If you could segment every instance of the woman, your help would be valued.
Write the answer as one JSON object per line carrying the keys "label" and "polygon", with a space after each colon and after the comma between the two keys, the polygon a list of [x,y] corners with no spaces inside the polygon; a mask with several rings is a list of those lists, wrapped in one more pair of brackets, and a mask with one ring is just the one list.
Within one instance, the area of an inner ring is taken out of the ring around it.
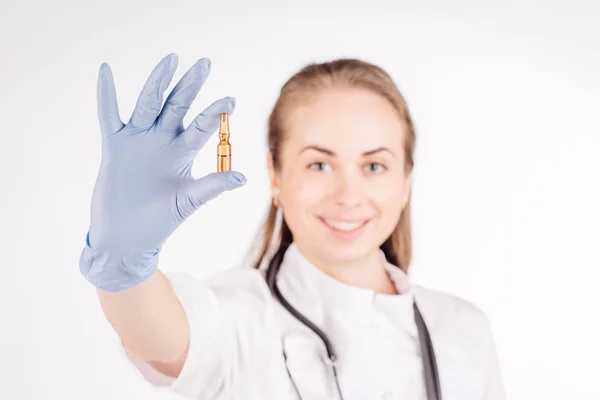
{"label": "woman", "polygon": [[219,124],[219,114],[234,112],[233,98],[220,99],[201,113],[187,129],[181,121],[208,76],[210,61],[199,60],[182,78],[163,104],[163,95],[177,67],[173,53],[162,60],[149,77],[127,126],[120,121],[112,76],[106,63],[101,66],[98,87],[98,103],[103,145],[102,161],[92,200],[91,224],[80,264],[81,273],[96,287],[105,315],[122,340],[123,349],[141,375],[155,386],[164,386],[191,399],[504,399],[504,394],[491,330],[485,314],[462,299],[411,284],[407,274],[411,253],[409,204],[416,134],[406,103],[390,77],[379,67],[357,60],[346,59],[306,66],[285,84],[269,119],[268,162],[273,198],[252,268],[230,269],[203,282],[183,273],[163,274],[158,267],[158,254],[169,235],[198,208],[221,193],[242,186],[246,179],[239,171],[215,172],[197,180],[190,176],[193,159]]}

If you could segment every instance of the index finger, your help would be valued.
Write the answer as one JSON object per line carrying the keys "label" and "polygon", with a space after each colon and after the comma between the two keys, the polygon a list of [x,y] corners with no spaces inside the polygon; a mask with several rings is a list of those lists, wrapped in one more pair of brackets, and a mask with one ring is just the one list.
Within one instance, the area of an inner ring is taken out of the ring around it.
{"label": "index finger", "polygon": [[98,75],[97,88],[97,101],[98,117],[102,136],[112,135],[122,129],[124,125],[119,116],[118,106],[113,76],[110,66],[106,62],[101,64]]}

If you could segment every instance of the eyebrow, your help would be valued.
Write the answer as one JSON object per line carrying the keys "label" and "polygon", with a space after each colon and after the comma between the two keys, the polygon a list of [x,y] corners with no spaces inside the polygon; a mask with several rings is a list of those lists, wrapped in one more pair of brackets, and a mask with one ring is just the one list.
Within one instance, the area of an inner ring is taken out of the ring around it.
{"label": "eyebrow", "polygon": [[[299,153],[299,154],[307,150],[314,150],[335,157],[336,155],[334,151],[319,146],[313,145],[308,145],[303,148]],[[362,153],[363,156],[368,156],[382,151],[386,151],[395,156],[394,154],[389,148],[385,147],[379,147]]]}

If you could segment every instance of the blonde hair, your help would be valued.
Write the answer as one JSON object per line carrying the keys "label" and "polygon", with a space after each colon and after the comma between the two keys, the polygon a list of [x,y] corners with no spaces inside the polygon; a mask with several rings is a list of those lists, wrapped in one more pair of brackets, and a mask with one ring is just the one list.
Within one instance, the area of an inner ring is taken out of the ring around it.
{"label": "blonde hair", "polygon": [[[268,133],[267,140],[268,148],[272,155],[273,166],[276,171],[280,168],[280,151],[284,142],[286,129],[285,123],[294,107],[322,91],[332,88],[355,88],[366,89],[382,96],[390,102],[406,126],[405,149],[405,170],[408,175],[414,167],[414,156],[416,137],[413,122],[404,98],[390,76],[379,67],[358,59],[338,59],[329,62],[309,64],[292,76],[283,86],[268,120]],[[293,242],[292,233],[284,219],[281,218],[279,230],[276,235],[278,209],[272,201],[265,219],[252,249],[258,249],[258,254],[253,264],[253,268],[260,268],[271,248],[276,245],[276,252],[280,252]],[[410,195],[397,225],[391,235],[380,247],[389,262],[407,272],[411,257]]]}

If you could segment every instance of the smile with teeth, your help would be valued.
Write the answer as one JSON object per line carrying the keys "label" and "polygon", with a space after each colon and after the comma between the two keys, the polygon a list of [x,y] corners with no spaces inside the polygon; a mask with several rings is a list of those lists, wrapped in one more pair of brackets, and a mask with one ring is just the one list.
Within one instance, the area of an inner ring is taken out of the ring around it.
{"label": "smile with teeth", "polygon": [[359,221],[355,222],[350,222],[331,220],[322,218],[322,220],[330,227],[336,230],[343,231],[347,232],[355,230],[363,226],[368,220]]}

